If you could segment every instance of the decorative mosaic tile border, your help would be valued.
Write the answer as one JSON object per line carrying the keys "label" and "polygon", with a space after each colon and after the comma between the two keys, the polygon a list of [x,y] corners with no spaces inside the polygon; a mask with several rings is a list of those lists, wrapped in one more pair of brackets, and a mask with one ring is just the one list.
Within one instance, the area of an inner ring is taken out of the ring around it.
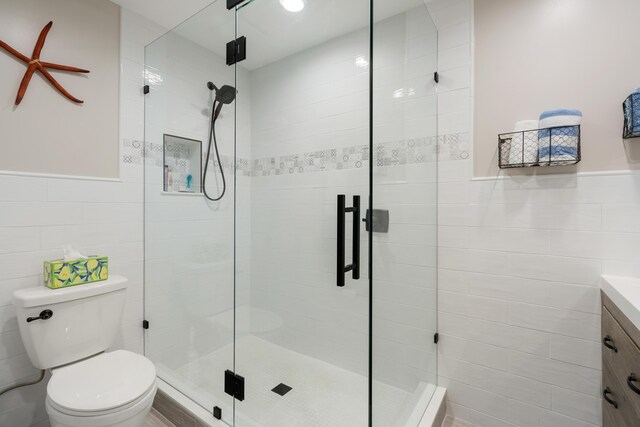
{"label": "decorative mosaic tile border", "polygon": [[[124,140],[122,148],[122,162],[126,164],[143,164],[143,158],[146,165],[151,165],[163,168],[163,144],[146,143],[136,140]],[[251,176],[251,171],[248,159],[238,158],[236,166],[236,170],[241,171],[241,175],[246,176]],[[221,156],[221,161],[223,169],[228,172],[233,170],[233,156]],[[213,157],[209,159],[209,167],[215,170],[219,167],[217,161],[215,163]],[[202,153],[202,163],[204,168],[206,152]],[[178,165],[185,167],[187,165]]]}
{"label": "decorative mosaic tile border", "polygon": [[[235,170],[233,170],[233,156],[221,156],[222,168],[228,173],[238,172],[243,176],[264,176],[294,174],[364,168],[368,167],[371,156],[367,144],[341,148],[337,148],[251,160],[238,157]],[[438,137],[420,138],[374,144],[374,157],[377,167],[383,167],[435,162],[437,160],[465,160],[470,158],[470,140],[468,133],[442,135]],[[124,140],[122,150],[122,162],[126,164],[142,164],[144,159],[145,164],[163,167],[162,145],[134,140]],[[208,165],[215,170],[219,166],[211,158]],[[206,154],[203,152],[203,163]]]}
{"label": "decorative mosaic tile border", "polygon": [[[338,149],[329,149],[253,160],[252,176],[262,176],[296,174],[311,172],[320,172],[368,167],[370,159],[369,148],[366,144]],[[398,166],[402,165],[435,162],[437,157],[440,160],[464,160],[470,158],[469,141],[468,134],[451,134],[437,137],[413,139],[374,144],[374,157],[377,167]]]}
{"label": "decorative mosaic tile border", "polygon": [[455,134],[448,134],[439,137],[438,150],[438,158],[442,161],[449,161],[466,160],[471,157],[470,134],[468,133],[457,133]]}

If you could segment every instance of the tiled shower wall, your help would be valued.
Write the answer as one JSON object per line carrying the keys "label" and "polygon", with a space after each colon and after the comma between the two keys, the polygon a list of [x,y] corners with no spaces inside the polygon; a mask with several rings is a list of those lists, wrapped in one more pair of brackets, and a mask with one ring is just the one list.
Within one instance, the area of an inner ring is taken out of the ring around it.
{"label": "tiled shower wall", "polygon": [[[252,72],[252,150],[256,174],[253,178],[252,204],[256,214],[251,217],[253,231],[251,301],[252,307],[264,310],[280,319],[281,327],[261,335],[266,339],[284,347],[354,370],[361,370],[366,358],[366,327],[367,293],[363,280],[350,282],[343,290],[335,286],[335,194],[363,194],[367,178],[362,147],[367,145],[367,66],[368,46],[366,32],[357,32],[270,64]],[[357,147],[358,154],[349,152],[349,147]],[[346,168],[353,157],[352,168]],[[354,60],[361,57],[360,65]]]}
{"label": "tiled shower wall", "polygon": [[[143,339],[141,324],[143,309],[143,238],[142,169],[139,164],[126,163],[121,155],[120,180],[110,180],[18,175],[10,173],[0,173],[0,314],[0,388],[19,382],[37,378],[38,373],[27,358],[19,333],[15,310],[11,303],[11,292],[17,289],[42,285],[42,260],[62,257],[63,244],[73,244],[86,254],[104,254],[109,256],[112,273],[125,275],[129,279],[123,325],[116,347],[142,353]],[[144,46],[163,31],[135,15],[122,11],[121,32],[121,78],[120,127],[121,153],[125,152],[128,141],[143,141],[143,101],[140,87],[142,75]],[[0,398],[0,425],[20,427],[49,425],[44,406],[46,382],[10,392]]]}
{"label": "tiled shower wall", "polygon": [[[229,368],[232,364],[234,282],[238,289],[236,302],[239,306],[248,300],[250,273],[250,248],[251,228],[248,219],[251,214],[250,198],[251,182],[248,158],[251,154],[249,73],[238,68],[238,136],[234,138],[235,112],[234,105],[224,107],[216,125],[217,140],[226,175],[226,193],[219,202],[208,201],[201,195],[163,192],[163,133],[201,141],[203,154],[207,150],[210,110],[214,93],[207,88],[207,82],[211,81],[218,86],[235,84],[235,69],[226,65],[225,59],[182,37],[178,32],[188,30],[192,24],[189,20],[176,30],[161,37],[146,48],[146,71],[151,90],[146,99],[145,122],[146,157],[134,156],[134,161],[145,162],[145,248],[146,272],[145,315],[152,325],[146,335],[146,354],[158,364],[161,376],[165,378],[163,369],[175,370],[224,346],[228,346]],[[207,192],[213,198],[222,192],[222,185],[215,155],[212,149],[207,179]],[[234,251],[234,185],[237,185],[237,247]],[[241,160],[237,174],[233,174],[234,141],[237,143],[237,155]],[[199,174],[199,166],[192,166],[191,174]],[[234,252],[238,258],[234,264]],[[234,266],[237,274],[234,281]]]}
{"label": "tiled shower wall", "polygon": [[[447,388],[449,414],[485,427],[592,427],[601,425],[599,275],[604,274],[639,275],[637,260],[640,256],[640,229],[637,219],[640,209],[640,174],[621,172],[474,179],[471,159],[441,160],[439,166],[439,317],[439,383]],[[471,112],[470,84],[451,90],[447,83],[457,77],[471,80],[471,1],[436,1],[431,5],[440,33],[440,132],[447,133],[453,125],[457,132],[469,133]]]}
{"label": "tiled shower wall", "polygon": [[[347,275],[345,288],[336,287],[335,268],[336,194],[345,194],[350,205],[352,195],[361,195],[363,207],[368,203],[368,162],[374,162],[376,207],[390,210],[390,233],[375,235],[375,379],[400,387],[410,393],[435,380],[435,347],[432,342],[435,330],[436,224],[436,99],[433,78],[437,48],[435,30],[424,7],[376,23],[374,59],[376,126],[374,152],[368,152],[368,86],[369,64],[367,31],[362,30],[330,41],[252,72],[252,153],[254,157],[252,185],[252,306],[274,313],[282,322],[282,327],[262,336],[284,347],[366,375],[368,330],[368,292],[366,267],[357,281]],[[362,225],[362,266],[367,266],[367,235]],[[347,262],[350,262],[351,244],[347,238]],[[461,149],[456,141],[454,151]]]}

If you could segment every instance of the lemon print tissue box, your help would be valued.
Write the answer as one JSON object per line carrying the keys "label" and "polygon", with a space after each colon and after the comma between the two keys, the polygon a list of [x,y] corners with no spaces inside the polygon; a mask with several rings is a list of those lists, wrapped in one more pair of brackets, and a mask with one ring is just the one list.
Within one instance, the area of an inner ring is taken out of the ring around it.
{"label": "lemon print tissue box", "polygon": [[44,276],[45,286],[54,289],[83,284],[106,280],[108,277],[108,257],[91,256],[85,259],[44,261]]}

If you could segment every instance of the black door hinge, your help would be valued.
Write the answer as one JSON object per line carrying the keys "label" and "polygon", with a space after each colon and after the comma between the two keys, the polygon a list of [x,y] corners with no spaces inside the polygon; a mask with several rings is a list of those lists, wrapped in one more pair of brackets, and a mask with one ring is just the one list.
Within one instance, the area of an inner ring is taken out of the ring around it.
{"label": "black door hinge", "polygon": [[227,9],[229,10],[242,3],[245,0],[227,0]]}
{"label": "black door hinge", "polygon": [[227,65],[232,65],[238,62],[240,62],[246,59],[246,44],[247,40],[245,36],[242,36],[235,40],[229,42],[226,46],[226,61]]}
{"label": "black door hinge", "polygon": [[439,333],[435,333],[434,336],[434,343],[437,344],[438,344],[439,340]]}
{"label": "black door hinge", "polygon": [[236,399],[240,401],[244,401],[245,386],[244,381],[245,383],[244,377],[240,376],[229,370],[225,370],[225,384],[224,388],[226,393],[232,396]]}
{"label": "black door hinge", "polygon": [[143,329],[149,329],[150,324],[148,320],[143,320],[142,325]]}
{"label": "black door hinge", "polygon": [[216,406],[213,409],[213,414],[214,418],[218,419],[219,421],[222,417],[222,411],[220,407]]}
{"label": "black door hinge", "polygon": [[144,85],[143,88],[143,92],[145,95],[149,93],[150,92],[150,88],[149,85]]}
{"label": "black door hinge", "polygon": [[436,70],[436,72],[434,72],[434,81],[437,83],[439,83],[440,77],[439,78],[439,74]]}

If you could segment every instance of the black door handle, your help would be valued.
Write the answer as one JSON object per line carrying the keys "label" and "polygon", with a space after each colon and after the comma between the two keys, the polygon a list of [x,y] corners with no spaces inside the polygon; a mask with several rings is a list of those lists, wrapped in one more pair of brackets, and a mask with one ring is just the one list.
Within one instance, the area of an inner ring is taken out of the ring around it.
{"label": "black door handle", "polygon": [[37,320],[45,320],[50,319],[53,315],[53,314],[52,310],[47,309],[42,311],[41,311],[40,315],[35,317],[28,317],[25,321],[30,322]]}
{"label": "black door handle", "polygon": [[629,388],[637,394],[640,394],[640,388],[637,387],[634,383],[638,381],[637,377],[634,373],[630,373],[630,374],[627,379],[627,384]]}
{"label": "black door handle", "polygon": [[[353,196],[353,207],[349,208],[346,207],[346,195],[338,195],[337,200],[337,286],[342,288],[345,284],[345,275],[348,271],[352,271],[352,278],[356,280],[360,278],[360,196]],[[352,249],[353,259],[352,264],[345,265],[345,217],[346,213],[353,213]]]}
{"label": "black door handle", "polygon": [[603,338],[603,345],[608,348],[612,350],[617,353],[618,351],[617,347],[614,344],[614,340],[613,342],[612,338],[608,335]]}
{"label": "black door handle", "polygon": [[609,394],[613,394],[609,387],[606,387],[603,392],[603,397],[606,401],[617,409],[619,404],[608,396]]}

